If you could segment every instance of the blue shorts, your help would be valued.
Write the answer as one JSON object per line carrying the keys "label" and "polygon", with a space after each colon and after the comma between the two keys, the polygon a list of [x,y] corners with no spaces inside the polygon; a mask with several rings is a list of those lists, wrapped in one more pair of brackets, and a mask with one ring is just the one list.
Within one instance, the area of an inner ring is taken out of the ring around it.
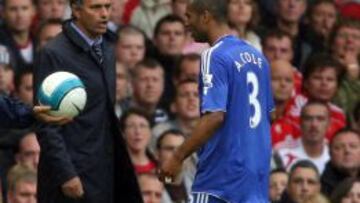
{"label": "blue shorts", "polygon": [[189,199],[189,203],[226,203],[226,201],[225,201],[213,196],[206,193],[203,193],[193,192],[190,197]]}

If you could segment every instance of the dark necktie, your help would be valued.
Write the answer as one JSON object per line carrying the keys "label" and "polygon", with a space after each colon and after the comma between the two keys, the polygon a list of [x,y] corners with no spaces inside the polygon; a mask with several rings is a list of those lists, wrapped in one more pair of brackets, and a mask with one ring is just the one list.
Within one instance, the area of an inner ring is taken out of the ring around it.
{"label": "dark necktie", "polygon": [[102,53],[101,43],[97,42],[95,42],[92,47],[94,51],[94,52],[98,58],[98,59],[101,65],[103,62],[103,51]]}

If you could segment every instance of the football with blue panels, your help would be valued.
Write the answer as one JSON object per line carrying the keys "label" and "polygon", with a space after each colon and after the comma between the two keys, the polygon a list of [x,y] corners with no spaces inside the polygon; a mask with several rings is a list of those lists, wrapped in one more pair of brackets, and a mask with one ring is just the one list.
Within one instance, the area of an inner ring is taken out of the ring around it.
{"label": "football with blue panels", "polygon": [[40,87],[38,93],[39,104],[50,106],[51,110],[48,114],[55,116],[61,116],[74,117],[78,115],[84,108],[86,104],[87,96],[86,90],[84,85],[80,78],[74,74],[69,72],[60,71],[51,74],[45,78]]}

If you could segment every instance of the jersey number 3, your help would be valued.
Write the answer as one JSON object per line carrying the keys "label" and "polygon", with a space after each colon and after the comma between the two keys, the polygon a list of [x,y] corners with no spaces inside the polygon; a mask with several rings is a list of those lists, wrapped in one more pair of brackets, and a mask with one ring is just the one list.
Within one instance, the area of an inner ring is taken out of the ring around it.
{"label": "jersey number 3", "polygon": [[249,93],[249,102],[252,107],[254,110],[254,111],[249,120],[249,124],[251,128],[256,128],[260,122],[261,118],[261,108],[260,103],[258,99],[259,88],[259,84],[258,79],[255,73],[251,72],[247,72],[247,84],[250,86],[252,86],[252,88],[249,87],[250,92]]}

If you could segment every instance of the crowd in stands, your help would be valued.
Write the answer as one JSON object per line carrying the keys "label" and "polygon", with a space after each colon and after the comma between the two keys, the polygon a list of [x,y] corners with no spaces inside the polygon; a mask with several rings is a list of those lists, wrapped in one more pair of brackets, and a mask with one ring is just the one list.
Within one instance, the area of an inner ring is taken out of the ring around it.
{"label": "crowd in stands", "polygon": [[[270,201],[276,203],[360,203],[360,1],[356,0],[228,0],[228,20],[235,35],[251,44],[265,55],[271,67],[271,82],[275,104],[271,130],[273,153],[269,184]],[[114,109],[119,119],[119,125],[135,170],[145,203],[185,203],[189,195],[196,168],[197,157],[194,153],[186,162],[180,175],[173,183],[163,184],[156,176],[157,167],[190,135],[200,116],[199,103],[198,77],[201,71],[200,64],[202,51],[211,46],[207,44],[194,42],[186,26],[186,7],[190,0],[112,0],[112,12],[106,35],[112,41],[116,57],[116,105]],[[9,95],[29,105],[33,104],[33,65],[37,58],[37,53],[62,31],[62,23],[72,17],[68,0],[0,0],[0,95]],[[0,203],[36,203],[36,172],[41,150],[33,128],[25,129],[0,129]],[[241,55],[246,58],[252,56]]]}

